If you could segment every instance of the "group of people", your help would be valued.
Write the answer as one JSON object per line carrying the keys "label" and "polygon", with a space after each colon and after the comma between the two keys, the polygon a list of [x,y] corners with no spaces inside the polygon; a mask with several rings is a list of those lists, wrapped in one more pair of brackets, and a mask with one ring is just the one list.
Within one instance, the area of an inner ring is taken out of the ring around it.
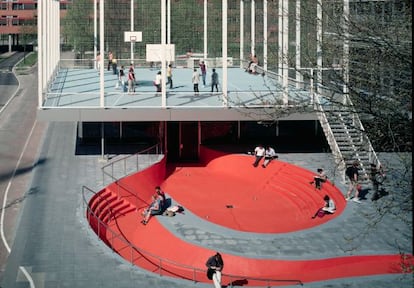
{"label": "group of people", "polygon": [[160,186],[156,186],[155,189],[155,193],[152,197],[152,201],[151,203],[142,213],[143,218],[141,222],[145,226],[149,221],[152,216],[157,215],[161,215],[164,211],[166,207],[166,197]]}
{"label": "group of people", "polygon": [[[125,66],[121,66],[118,72],[117,62],[112,52],[109,50],[108,57],[108,72],[112,67],[113,73],[118,75],[118,81],[115,86],[117,87],[122,87],[124,91],[130,94],[135,93],[136,79],[134,66],[132,62],[126,74],[125,70]],[[196,96],[199,94],[199,90],[200,76],[204,87],[206,87],[207,67],[205,61],[200,61],[199,65],[200,73],[197,68],[194,68],[192,76],[191,81],[193,85],[193,90]],[[219,90],[219,75],[213,67],[211,77],[211,93],[215,89],[217,93]],[[167,68],[167,80],[166,85],[169,85],[169,89],[173,89],[173,67],[170,63]],[[162,82],[162,75],[161,71],[158,71],[153,82],[157,92],[161,92]],[[97,68],[99,71],[102,60],[99,52],[96,58]]]}
{"label": "group of people", "polygon": [[[204,61],[199,62],[199,66],[201,74],[198,72],[197,68],[194,68],[192,76],[192,80],[193,88],[195,95],[199,95],[199,88],[200,76],[202,77],[203,87],[207,86],[206,85],[207,69],[206,65]],[[215,68],[212,69],[211,84],[211,91],[212,93],[215,87],[216,91],[217,92],[218,92],[219,78]]]}
{"label": "group of people", "polygon": [[[199,91],[200,75],[202,80],[203,86],[204,87],[206,86],[207,68],[206,63],[202,60],[199,64],[200,73],[197,68],[194,68],[192,75],[191,81],[193,85],[193,90],[195,95],[199,95]],[[215,89],[217,93],[219,91],[218,87],[219,83],[219,76],[215,68],[213,68],[211,78],[211,93]],[[167,70],[167,80],[166,84],[169,85],[169,89],[173,89],[172,70],[172,66],[173,65],[169,64]],[[154,83],[157,92],[161,92],[161,86],[162,80],[161,71],[158,71],[155,78]]]}
{"label": "group of people", "polygon": [[268,146],[264,147],[263,145],[259,144],[254,150],[255,161],[252,165],[255,167],[259,167],[260,161],[264,158],[263,164],[261,165],[264,169],[265,168],[269,165],[271,161],[278,158],[278,157],[274,149],[270,146]]}

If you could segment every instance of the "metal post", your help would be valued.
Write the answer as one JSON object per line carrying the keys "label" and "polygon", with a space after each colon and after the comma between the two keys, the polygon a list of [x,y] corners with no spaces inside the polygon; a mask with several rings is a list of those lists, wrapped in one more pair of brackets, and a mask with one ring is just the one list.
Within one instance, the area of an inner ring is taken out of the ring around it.
{"label": "metal post", "polygon": [[[130,18],[131,31],[134,31],[134,0],[131,0],[131,20]],[[134,59],[134,41],[130,41],[130,51],[131,63],[133,63]]]}
{"label": "metal post", "polygon": [[295,20],[296,28],[296,52],[295,50],[296,58],[296,87],[301,89],[300,85],[303,81],[303,78],[301,72],[300,74],[301,62],[301,11],[301,0],[296,0],[296,16]]}
{"label": "metal post", "polygon": [[322,64],[323,66],[322,51],[322,2],[323,0],[318,0],[316,6],[317,4],[317,36],[316,34],[317,47],[316,51],[317,55],[317,85],[316,90],[319,95],[320,91],[320,87],[322,84]]}
{"label": "metal post", "polygon": [[228,54],[227,47],[227,11],[228,5],[227,0],[222,0],[222,59],[223,65],[222,63],[223,69],[223,83],[222,87],[223,99],[224,105],[227,106],[227,90],[228,84],[227,82],[228,74],[227,65],[228,67],[227,56],[227,52]]}
{"label": "metal post", "polygon": [[344,0],[343,7],[343,28],[344,32],[343,47],[343,68],[342,66],[343,72],[343,104],[346,104],[347,98],[349,91],[348,92],[349,74],[349,0]]}
{"label": "metal post", "polygon": [[255,51],[255,0],[251,0],[251,52],[252,56],[254,56],[256,52]]}
{"label": "metal post", "polygon": [[43,105],[43,76],[44,78],[43,69],[43,53],[44,49],[43,34],[43,27],[42,23],[44,18],[43,11],[43,7],[44,3],[43,1],[39,1],[38,6],[38,23],[37,30],[38,36],[37,34],[38,48],[38,106],[40,109]]}
{"label": "metal post", "polygon": [[208,53],[208,45],[207,38],[208,40],[207,29],[208,20],[207,13],[207,0],[204,0],[204,33],[203,37],[204,43],[204,59],[207,59]]}
{"label": "metal post", "polygon": [[244,52],[244,0],[240,0],[240,68],[243,68]]}
{"label": "metal post", "polygon": [[104,97],[104,58],[104,10],[104,0],[100,0],[99,4],[100,20],[100,30],[99,34],[100,40],[100,62],[101,60],[100,67],[100,108],[104,108],[105,104]]}
{"label": "metal post", "polygon": [[166,0],[161,0],[161,44],[162,48],[161,67],[161,73],[162,79],[161,83],[162,105],[163,108],[166,108],[166,85],[165,81],[166,71]]}
{"label": "metal post", "polygon": [[[96,63],[97,55],[97,0],[94,0],[94,69],[97,69],[97,61]],[[102,57],[103,57],[103,55],[99,56]]]}
{"label": "metal post", "polygon": [[282,66],[283,80],[282,84],[283,90],[283,104],[287,105],[288,103],[288,48],[289,41],[288,26],[288,16],[289,11],[288,7],[289,3],[289,0],[283,0],[283,9],[282,7],[283,14],[282,19],[283,17],[283,25],[282,29],[283,31],[282,36],[283,34],[282,55],[282,62],[283,60]]}
{"label": "metal post", "polygon": [[268,6],[267,0],[263,0],[263,68],[266,72],[267,70],[267,52],[268,36],[268,8],[267,10]]}

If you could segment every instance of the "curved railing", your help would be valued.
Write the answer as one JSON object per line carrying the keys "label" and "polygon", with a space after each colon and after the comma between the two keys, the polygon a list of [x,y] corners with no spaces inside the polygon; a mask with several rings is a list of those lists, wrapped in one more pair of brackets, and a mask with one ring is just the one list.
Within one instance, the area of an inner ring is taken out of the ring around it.
{"label": "curved railing", "polygon": [[[170,276],[173,274],[179,278],[196,282],[200,282],[206,273],[206,270],[186,265],[169,260],[144,250],[136,246],[125,238],[123,234],[112,229],[101,219],[99,211],[95,211],[90,205],[90,201],[95,197],[101,197],[98,193],[83,185],[82,190],[84,209],[89,225],[93,228],[99,239],[103,240],[114,252],[115,243],[121,243],[124,251],[122,257],[132,264],[135,264],[136,259],[143,258],[156,267],[156,270],[160,276]],[[141,157],[144,155],[159,155],[160,151],[158,144],[132,155],[126,156],[116,160],[102,167],[103,177],[103,182],[105,187],[105,177],[109,177],[111,183],[115,183],[119,189],[130,191],[128,187],[121,187],[120,179],[134,172],[137,172],[148,167],[157,162],[155,158],[151,157]],[[278,279],[258,278],[241,275],[233,275],[223,273],[223,276],[230,280],[230,288],[239,281],[252,281],[268,287],[282,283],[304,285],[300,280],[292,279]],[[114,220],[117,221],[115,216],[109,207],[109,212]],[[179,275],[171,271],[180,271]],[[130,192],[133,197],[137,198],[136,195]],[[100,201],[107,201],[103,197]],[[125,257],[127,251],[129,257]]]}
{"label": "curved railing", "polygon": [[102,180],[103,186],[107,186],[108,184],[115,183],[116,185],[116,193],[119,198],[120,196],[120,191],[126,192],[131,196],[137,200],[136,205],[134,206],[138,207],[138,202],[143,200],[137,197],[136,193],[133,193],[135,187],[130,187],[124,183],[121,183],[121,179],[128,175],[132,174],[145,169],[149,167],[155,163],[160,161],[161,153],[162,153],[159,143],[152,146],[132,155],[128,155],[112,161],[101,168],[102,172]]}
{"label": "curved railing", "polygon": [[[96,222],[96,231],[94,230],[99,239],[103,240],[114,252],[116,252],[113,248],[115,242],[123,244],[124,258],[125,259],[132,264],[135,264],[135,259],[144,258],[157,268],[156,271],[161,276],[171,276],[172,271],[182,271],[182,276],[177,276],[180,278],[196,282],[200,282],[206,273],[206,269],[202,269],[169,260],[144,250],[136,246],[125,238],[122,233],[117,232],[111,229],[105,222],[101,220],[98,214],[90,207],[89,202],[93,197],[99,197],[98,193],[85,186],[82,187],[83,202],[85,206],[85,210],[87,217],[88,223]],[[237,281],[245,280],[263,284],[258,286],[266,285],[268,287],[276,286],[281,283],[288,283],[296,285],[304,285],[300,280],[292,279],[278,279],[258,278],[241,275],[235,275],[223,273],[222,276],[227,278],[231,282],[229,287],[233,287],[232,283],[237,283]],[[125,253],[131,256],[129,258],[125,257]]]}

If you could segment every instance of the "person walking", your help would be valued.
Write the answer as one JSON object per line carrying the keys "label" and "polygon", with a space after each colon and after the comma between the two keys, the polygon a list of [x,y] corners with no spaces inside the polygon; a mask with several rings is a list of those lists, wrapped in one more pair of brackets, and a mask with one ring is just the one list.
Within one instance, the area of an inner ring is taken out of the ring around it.
{"label": "person walking", "polygon": [[346,195],[346,199],[347,201],[351,199],[351,198],[352,191],[356,191],[352,200],[357,203],[361,203],[360,199],[358,198],[359,194],[358,185],[358,168],[359,164],[358,161],[354,161],[351,166],[347,168],[345,173],[348,178],[349,182],[349,187]]}
{"label": "person walking", "polygon": [[212,69],[211,86],[211,92],[213,92],[215,86],[216,90],[217,93],[218,91],[218,82],[219,84],[218,78],[218,74],[215,69],[215,68]]}
{"label": "person walking", "polygon": [[207,276],[210,280],[213,280],[214,286],[216,288],[221,288],[221,275],[224,265],[224,263],[221,254],[217,252],[216,254],[208,258],[206,265],[208,267]]}
{"label": "person walking", "polygon": [[200,76],[196,68],[195,67],[192,75],[192,78],[193,88],[195,95],[198,95],[199,93],[199,87],[198,89],[200,79],[199,76]]}
{"label": "person walking", "polygon": [[201,72],[202,79],[203,83],[203,87],[207,86],[206,85],[206,78],[207,70],[206,65],[204,61],[201,61],[201,63],[199,63],[199,65]]}
{"label": "person walking", "polygon": [[170,87],[168,88],[172,89],[173,88],[172,73],[172,66],[173,65],[169,64],[167,70],[167,84],[166,82],[167,86],[169,83]]}

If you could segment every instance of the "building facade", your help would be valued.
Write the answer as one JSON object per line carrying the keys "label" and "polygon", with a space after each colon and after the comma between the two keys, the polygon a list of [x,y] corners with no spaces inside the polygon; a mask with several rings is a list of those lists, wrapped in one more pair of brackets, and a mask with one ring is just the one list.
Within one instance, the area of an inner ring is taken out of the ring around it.
{"label": "building facade", "polygon": [[[37,8],[39,0],[0,0],[0,45],[8,47],[12,50],[17,50],[16,46],[25,45],[33,42],[37,36]],[[68,6],[74,1],[72,0],[60,0],[61,17],[65,14]]]}

